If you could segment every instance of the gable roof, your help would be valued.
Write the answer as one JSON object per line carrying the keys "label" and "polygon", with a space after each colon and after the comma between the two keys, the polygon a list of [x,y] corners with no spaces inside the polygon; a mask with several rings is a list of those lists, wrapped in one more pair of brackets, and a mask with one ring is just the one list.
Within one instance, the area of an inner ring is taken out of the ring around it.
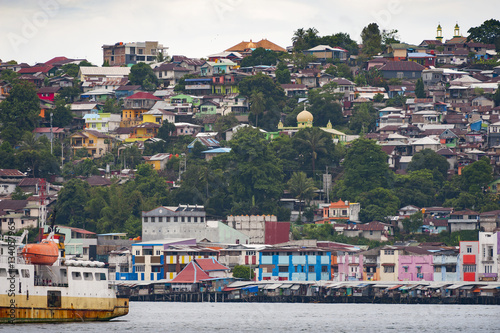
{"label": "gable roof", "polygon": [[145,99],[156,100],[160,101],[161,99],[158,97],[157,97],[150,93],[146,92],[138,92],[134,94],[125,98],[126,99]]}
{"label": "gable roof", "polygon": [[210,276],[197,265],[195,261],[191,261],[170,283],[181,283],[190,284],[197,283],[203,280],[211,279]]}
{"label": "gable roof", "polygon": [[81,66],[80,69],[82,75],[88,75],[109,76],[129,76],[131,67],[99,67]]}
{"label": "gable roof", "polygon": [[26,175],[18,170],[16,169],[0,169],[0,177],[25,177]]}
{"label": "gable roof", "polygon": [[213,271],[224,271],[229,270],[229,268],[221,264],[214,258],[204,258],[202,259],[196,259],[196,262],[202,270],[206,272]]}
{"label": "gable roof", "polygon": [[243,51],[250,49],[253,49],[261,47],[265,49],[268,49],[273,51],[277,51],[286,52],[286,49],[274,43],[269,41],[266,39],[262,39],[262,40],[256,43],[252,42],[253,41],[247,42],[243,41],[224,51],[229,52],[234,51],[238,52]]}
{"label": "gable roof", "polygon": [[55,67],[48,65],[50,66],[38,66],[23,68],[18,71],[18,74],[25,74],[42,73],[46,73],[50,71],[50,70]]}
{"label": "gable roof", "polygon": [[19,187],[26,186],[36,186],[40,183],[41,179],[39,178],[25,178],[21,180],[18,185]]}
{"label": "gable roof", "polygon": [[378,69],[381,71],[416,71],[420,72],[425,69],[425,67],[415,62],[411,61],[390,61]]}
{"label": "gable roof", "polygon": [[86,182],[91,186],[107,186],[111,185],[111,181],[108,179],[100,176],[94,175],[85,179]]}

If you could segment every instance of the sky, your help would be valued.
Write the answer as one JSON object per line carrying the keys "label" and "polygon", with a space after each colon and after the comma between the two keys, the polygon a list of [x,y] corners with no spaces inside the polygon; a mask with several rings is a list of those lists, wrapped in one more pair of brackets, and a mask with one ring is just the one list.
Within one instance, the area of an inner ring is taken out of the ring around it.
{"label": "sky", "polygon": [[76,59],[86,59],[98,66],[103,64],[102,45],[125,42],[158,41],[168,48],[168,55],[183,55],[193,58],[199,58],[223,51],[242,41],[258,41],[265,38],[285,48],[292,44],[291,39],[297,29],[315,27],[321,36],[342,32],[348,33],[353,40],[361,42],[360,34],[363,28],[371,23],[377,23],[381,29],[397,29],[399,37],[403,42],[419,44],[423,39],[435,39],[437,25],[441,23],[444,39],[452,38],[454,25],[459,23],[461,35],[467,36],[467,30],[495,17],[491,13],[497,0],[454,1],[444,0],[360,0],[354,1],[320,0],[153,0],[146,1],[129,0],[0,0],[0,60],[5,61],[14,60],[32,65],[38,62],[45,62],[56,56],[63,56]]}

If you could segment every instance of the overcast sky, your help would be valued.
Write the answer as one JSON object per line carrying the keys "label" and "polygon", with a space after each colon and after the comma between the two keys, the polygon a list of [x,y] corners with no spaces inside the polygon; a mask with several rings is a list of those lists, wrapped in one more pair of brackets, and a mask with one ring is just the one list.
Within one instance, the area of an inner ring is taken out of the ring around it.
{"label": "overcast sky", "polygon": [[315,0],[157,0],[142,1],[120,0],[0,0],[0,59],[4,61],[14,60],[31,64],[46,61],[56,56],[65,56],[69,58],[85,58],[97,65],[103,65],[101,45],[119,42],[158,41],[168,48],[169,55],[184,55],[190,57],[201,57],[220,52],[244,40],[258,41],[265,38],[283,47],[289,46],[294,32],[299,28],[316,27],[320,36],[343,32],[348,33],[352,39],[360,42],[360,31],[368,24],[374,22],[382,29],[397,29],[402,42],[419,43],[424,39],[433,39],[436,35],[436,28],[439,22],[443,28],[444,39],[452,37],[454,25],[458,22],[462,35],[466,36],[469,28],[481,25],[485,21],[494,17],[496,0],[455,1],[441,0],[367,0],[349,1]]}

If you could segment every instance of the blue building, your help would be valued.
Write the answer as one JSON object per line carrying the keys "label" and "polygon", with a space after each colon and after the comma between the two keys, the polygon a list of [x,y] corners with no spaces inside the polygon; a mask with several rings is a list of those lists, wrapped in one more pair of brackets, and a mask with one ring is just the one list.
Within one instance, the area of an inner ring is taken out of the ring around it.
{"label": "blue building", "polygon": [[275,247],[263,249],[259,253],[259,257],[258,280],[277,280],[300,281],[306,281],[331,280],[331,252],[320,248],[300,247]]}

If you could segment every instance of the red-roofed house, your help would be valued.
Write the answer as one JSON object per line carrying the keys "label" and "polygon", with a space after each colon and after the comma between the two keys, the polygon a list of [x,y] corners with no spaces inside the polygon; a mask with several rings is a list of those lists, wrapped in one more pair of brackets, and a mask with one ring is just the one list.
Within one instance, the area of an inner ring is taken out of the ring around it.
{"label": "red-roofed house", "polygon": [[14,169],[0,169],[0,196],[11,195],[9,194],[13,193],[17,185],[20,181],[26,177],[26,175],[18,170]]}
{"label": "red-roofed house", "polygon": [[195,261],[191,261],[174,279],[169,282],[172,284],[172,289],[175,291],[179,291],[183,289],[186,291],[198,291],[198,284],[208,280],[212,279],[206,272],[201,269],[199,265]]}
{"label": "red-roofed house", "polygon": [[30,74],[34,75],[35,74],[40,73],[46,76],[46,77],[53,76],[54,76],[57,69],[56,67],[50,65],[46,65],[44,66],[35,66],[31,67],[23,68],[18,71],[18,73],[22,75],[25,74]]}
{"label": "red-roofed house", "polygon": [[213,258],[206,258],[202,259],[195,259],[195,261],[201,269],[209,275],[209,277],[214,278],[222,278],[229,277],[230,273],[229,274],[230,269],[227,267],[219,263],[217,259]]}
{"label": "red-roofed house", "polygon": [[50,127],[38,127],[33,130],[33,134],[34,133],[36,138],[40,138],[42,136],[46,136],[50,141],[51,135],[51,131],[52,133],[53,138],[57,140],[61,140],[65,138],[66,134],[66,132],[64,128],[56,127],[52,127],[52,132]]}
{"label": "red-roofed house", "polygon": [[340,201],[330,203],[330,205],[323,207],[323,220],[316,222],[318,224],[330,223],[331,224],[337,221],[341,222],[350,221],[359,221],[360,203],[353,203],[346,201],[338,200]]}

